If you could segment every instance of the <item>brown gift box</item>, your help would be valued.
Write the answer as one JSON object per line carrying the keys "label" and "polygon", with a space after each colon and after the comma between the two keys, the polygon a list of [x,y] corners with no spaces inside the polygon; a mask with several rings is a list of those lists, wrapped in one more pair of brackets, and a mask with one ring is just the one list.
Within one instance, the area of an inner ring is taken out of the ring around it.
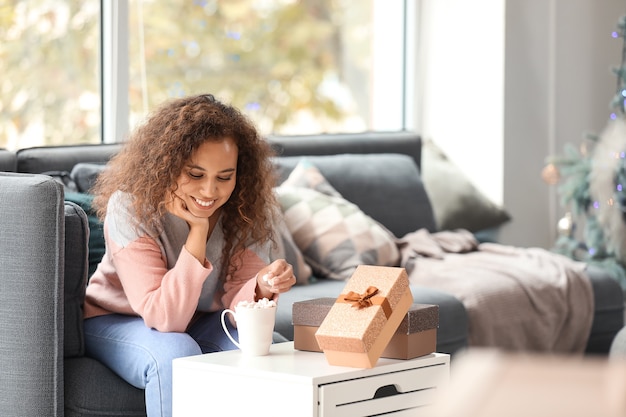
{"label": "brown gift box", "polygon": [[347,283],[342,292],[331,307],[315,334],[316,341],[324,353],[329,364],[333,365],[363,368],[373,368],[413,303],[413,298],[409,286],[408,277],[404,268],[363,265],[359,265]]}
{"label": "brown gift box", "polygon": [[[382,353],[380,357],[396,359],[410,359],[436,352],[436,343],[439,309],[437,305],[413,303],[387,346]],[[294,328],[294,348],[299,350],[321,352],[314,334],[335,302],[334,298],[327,297],[297,302],[293,304],[292,313]]]}

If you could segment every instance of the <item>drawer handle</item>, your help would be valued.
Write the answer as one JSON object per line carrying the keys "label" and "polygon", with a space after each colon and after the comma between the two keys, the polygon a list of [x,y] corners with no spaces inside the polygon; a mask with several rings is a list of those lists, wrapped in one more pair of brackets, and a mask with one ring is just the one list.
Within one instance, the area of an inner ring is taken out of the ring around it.
{"label": "drawer handle", "polygon": [[395,384],[390,384],[388,385],[382,386],[376,390],[375,395],[374,393],[373,399],[383,398],[392,396],[399,395],[402,393],[397,390],[397,388]]}

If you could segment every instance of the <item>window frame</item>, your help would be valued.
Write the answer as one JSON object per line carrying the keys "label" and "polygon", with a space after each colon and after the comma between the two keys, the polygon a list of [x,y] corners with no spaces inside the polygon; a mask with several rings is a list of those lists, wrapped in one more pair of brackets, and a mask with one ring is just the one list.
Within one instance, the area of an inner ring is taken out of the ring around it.
{"label": "window frame", "polygon": [[109,143],[122,142],[126,137],[129,131],[129,104],[128,99],[129,77],[129,67],[128,40],[129,35],[128,18],[128,0],[111,1],[101,0],[101,65],[101,143]]}

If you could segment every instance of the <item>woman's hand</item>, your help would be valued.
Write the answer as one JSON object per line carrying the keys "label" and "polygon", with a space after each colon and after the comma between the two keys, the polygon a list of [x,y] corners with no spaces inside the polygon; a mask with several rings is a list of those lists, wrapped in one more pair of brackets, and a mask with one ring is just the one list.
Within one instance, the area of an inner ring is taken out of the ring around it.
{"label": "woman's hand", "polygon": [[267,298],[272,299],[274,294],[282,293],[287,291],[297,282],[293,272],[293,267],[283,259],[278,259],[266,267],[260,270],[257,275],[257,294],[258,298]]}
{"label": "woman's hand", "polygon": [[171,192],[171,197],[166,203],[166,209],[172,214],[186,221],[190,228],[198,227],[206,229],[207,233],[209,228],[209,218],[204,218],[198,217],[192,214],[188,209],[185,201],[174,192]]}
{"label": "woman's hand", "polygon": [[206,244],[208,236],[210,223],[208,218],[201,218],[194,215],[188,210],[184,200],[175,194],[175,192],[171,192],[171,199],[166,202],[166,209],[172,214],[186,221],[189,226],[190,231],[186,241],[185,247],[197,260],[203,264],[205,260]]}

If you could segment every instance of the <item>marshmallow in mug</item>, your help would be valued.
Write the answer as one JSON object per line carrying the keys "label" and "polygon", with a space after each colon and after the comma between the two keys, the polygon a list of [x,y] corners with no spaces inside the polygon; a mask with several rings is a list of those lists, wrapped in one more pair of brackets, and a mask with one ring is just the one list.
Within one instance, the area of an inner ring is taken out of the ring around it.
{"label": "marshmallow in mug", "polygon": [[238,303],[236,307],[239,308],[251,308],[255,309],[262,308],[267,308],[276,307],[276,302],[273,300],[269,300],[268,298],[264,298],[256,302],[252,301],[243,300]]}

